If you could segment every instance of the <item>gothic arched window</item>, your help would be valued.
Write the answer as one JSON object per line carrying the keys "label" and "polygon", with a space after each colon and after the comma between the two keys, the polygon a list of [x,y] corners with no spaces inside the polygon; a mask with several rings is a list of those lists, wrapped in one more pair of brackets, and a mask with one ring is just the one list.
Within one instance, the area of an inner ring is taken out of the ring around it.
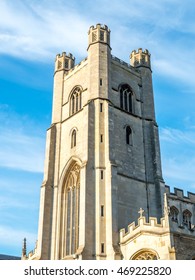
{"label": "gothic arched window", "polygon": [[190,211],[186,209],[183,213],[183,224],[188,226],[188,228],[191,228],[191,217],[192,215]]}
{"label": "gothic arched window", "polygon": [[131,126],[126,126],[126,144],[131,145],[132,145],[132,131],[130,127]]}
{"label": "gothic arched window", "polygon": [[79,211],[80,189],[80,167],[76,162],[69,171],[66,177],[67,178],[64,187],[62,191],[62,197],[61,204],[62,202],[61,210],[62,208],[61,217],[61,236],[60,255],[61,260],[66,256],[68,256],[76,253],[79,245]]}
{"label": "gothic arched window", "polygon": [[70,100],[70,115],[72,115],[79,111],[80,109],[81,111],[82,105],[82,92],[81,88],[77,86],[78,87],[75,87],[71,95]]}
{"label": "gothic arched window", "polygon": [[72,132],[71,137],[71,148],[75,147],[76,145],[76,130],[75,128]]}
{"label": "gothic arched window", "polygon": [[131,88],[128,84],[122,84],[122,86],[121,84],[119,88],[120,96],[120,108],[130,113],[134,112],[133,111],[133,92]]}
{"label": "gothic arched window", "polygon": [[171,220],[175,222],[178,222],[178,216],[179,212],[177,208],[175,206],[171,206],[170,208],[170,212]]}
{"label": "gothic arched window", "polygon": [[149,250],[147,251],[143,251],[139,252],[133,256],[132,260],[157,260],[157,256],[156,253],[152,252],[154,251],[149,251]]}

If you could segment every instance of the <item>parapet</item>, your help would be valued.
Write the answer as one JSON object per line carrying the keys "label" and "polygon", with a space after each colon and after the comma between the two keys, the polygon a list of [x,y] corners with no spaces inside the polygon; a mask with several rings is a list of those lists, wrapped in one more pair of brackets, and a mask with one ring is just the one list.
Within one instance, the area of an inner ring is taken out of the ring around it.
{"label": "parapet", "polygon": [[95,27],[93,26],[90,27],[88,33],[88,50],[90,46],[91,45],[97,43],[102,43],[107,44],[110,48],[110,30],[107,25],[103,25],[98,23]]}
{"label": "parapet", "polygon": [[139,69],[137,69],[132,66],[128,63],[127,63],[124,61],[113,55],[111,55],[112,60],[115,61],[123,66],[124,66],[130,69],[131,70],[133,70],[135,72],[140,73]]}
{"label": "parapet", "polygon": [[107,25],[103,25],[99,23],[97,24],[96,24],[95,28],[94,25],[91,26],[89,30],[89,32],[95,30],[96,29],[100,29],[100,28],[105,30],[109,32],[110,32],[110,30]]}
{"label": "parapet", "polygon": [[166,185],[165,188],[165,190],[168,196],[172,197],[176,199],[187,201],[193,203],[195,203],[195,193],[187,192],[187,196],[185,196],[183,191],[182,189],[174,188],[174,192],[170,192],[170,187]]}
{"label": "parapet", "polygon": [[143,51],[142,48],[139,48],[138,51],[135,51],[135,50],[131,52],[130,57],[130,62],[131,66],[136,67],[147,67],[151,69],[150,54],[148,50],[147,49]]}
{"label": "parapet", "polygon": [[131,237],[137,234],[141,231],[141,232],[157,234],[159,235],[168,231],[168,226],[164,217],[162,218],[161,219],[160,223],[157,222],[157,218],[155,217],[149,217],[149,221],[147,224],[146,219],[143,215],[142,217],[138,218],[138,225],[135,225],[135,222],[134,222],[129,225],[128,224],[128,228],[127,232],[124,228],[120,230],[120,242],[122,243],[124,242]]}
{"label": "parapet", "polygon": [[74,56],[70,53],[68,54],[65,52],[63,52],[62,55],[58,54],[56,55],[55,66],[55,71],[58,71],[63,70],[68,71],[73,68],[75,64],[75,60]]}

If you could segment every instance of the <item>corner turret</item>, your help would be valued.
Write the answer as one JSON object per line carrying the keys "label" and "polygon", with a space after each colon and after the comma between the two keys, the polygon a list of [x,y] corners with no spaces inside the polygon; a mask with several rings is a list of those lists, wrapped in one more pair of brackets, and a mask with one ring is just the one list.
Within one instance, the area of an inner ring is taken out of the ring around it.
{"label": "corner turret", "polygon": [[65,53],[67,52],[63,52],[62,55],[58,54],[56,55],[55,66],[55,72],[58,71],[63,70],[68,71],[72,68],[74,67],[75,63],[75,59],[73,55],[71,53],[67,54]]}
{"label": "corner turret", "polygon": [[107,44],[110,48],[110,30],[107,26],[107,25],[96,24],[96,26],[91,26],[88,32],[88,50],[90,46],[91,45],[99,42],[100,43]]}
{"label": "corner turret", "polygon": [[148,50],[147,49],[143,51],[142,48],[139,48],[138,51],[135,51],[135,50],[131,52],[130,57],[130,62],[131,66],[136,67],[146,67],[151,69],[150,56],[150,54]]}

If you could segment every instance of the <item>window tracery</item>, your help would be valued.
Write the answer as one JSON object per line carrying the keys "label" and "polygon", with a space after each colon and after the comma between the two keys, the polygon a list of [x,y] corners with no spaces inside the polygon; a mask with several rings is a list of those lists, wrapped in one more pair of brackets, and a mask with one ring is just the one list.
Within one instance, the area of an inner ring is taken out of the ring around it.
{"label": "window tracery", "polygon": [[154,252],[150,251],[144,251],[140,252],[133,257],[133,260],[157,260],[157,256]]}
{"label": "window tracery", "polygon": [[79,244],[79,211],[80,189],[80,167],[76,162],[69,171],[67,177],[62,193],[62,204],[61,227],[61,258],[70,255],[75,254]]}
{"label": "window tracery", "polygon": [[120,108],[130,113],[134,112],[133,111],[133,92],[131,88],[128,84],[123,84],[119,87],[120,97]]}
{"label": "window tracery", "polygon": [[82,105],[82,91],[80,87],[76,87],[73,91],[71,96],[70,99],[70,115],[72,115],[79,111],[80,109],[81,111]]}
{"label": "window tracery", "polygon": [[183,213],[183,224],[188,226],[188,228],[191,228],[191,217],[192,215],[190,211],[186,209]]}
{"label": "window tracery", "polygon": [[178,216],[179,212],[177,208],[175,206],[171,206],[170,208],[170,212],[171,220],[175,222],[178,222]]}

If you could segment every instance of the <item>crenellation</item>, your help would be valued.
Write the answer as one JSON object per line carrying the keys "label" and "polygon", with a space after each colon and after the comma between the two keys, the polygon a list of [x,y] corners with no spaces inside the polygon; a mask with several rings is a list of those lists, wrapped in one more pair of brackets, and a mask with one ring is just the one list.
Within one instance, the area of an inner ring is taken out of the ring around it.
{"label": "crenellation", "polygon": [[109,46],[110,48],[110,29],[106,26],[108,25],[103,25],[99,23],[94,26],[96,27],[92,26],[90,27],[88,33],[88,50],[91,45],[95,44],[100,42]]}
{"label": "crenellation", "polygon": [[165,222],[165,217],[161,218],[160,222],[159,224],[156,217],[149,217],[149,221],[147,222],[146,223],[146,218],[147,217],[143,216],[139,218],[138,217],[138,221],[137,225],[135,225],[135,221],[128,225],[128,228],[126,232],[125,228],[124,228],[120,230],[120,236],[123,237],[127,236],[127,235],[132,233],[139,228],[143,227],[152,228],[154,230],[155,227],[158,231],[159,226],[161,228],[166,228],[167,226]]}
{"label": "crenellation", "polygon": [[195,193],[189,192],[187,192],[187,196],[189,197],[190,201],[194,202],[195,204]]}
{"label": "crenellation", "polygon": [[180,198],[186,198],[184,195],[184,193],[182,189],[175,188],[174,190],[177,197]]}
{"label": "crenellation", "polygon": [[70,53],[67,54],[66,52],[62,52],[62,54],[58,54],[56,55],[55,64],[55,72],[58,71],[65,70],[66,72],[73,68],[75,64],[75,57]]}
{"label": "crenellation", "polygon": [[128,63],[124,61],[113,55],[111,55],[112,60],[113,60],[119,63],[124,66],[125,66],[130,69],[137,72],[138,73],[140,73],[139,69],[136,69]]}
{"label": "crenellation", "polygon": [[187,196],[184,195],[184,191],[183,190],[178,188],[174,188],[174,192],[171,192],[170,190],[170,186],[166,185],[165,188],[165,192],[169,195],[167,196],[171,196],[175,198],[176,199],[185,200],[185,201],[187,200],[192,203],[195,203],[195,193],[189,192],[187,192]]}
{"label": "crenellation", "polygon": [[142,66],[146,67],[151,68],[150,56],[151,56],[148,50],[146,48],[143,52],[142,48],[139,48],[137,51],[135,50],[132,51],[130,55],[130,64],[134,67],[138,67]]}
{"label": "crenellation", "polygon": [[59,54],[59,52],[56,56],[56,59],[63,58],[61,57],[65,58],[65,57],[69,58],[73,60],[75,60],[75,57],[71,54],[73,53],[69,53],[67,54],[66,52],[62,52],[62,54]]}
{"label": "crenellation", "polygon": [[97,29],[103,29],[109,32],[110,32],[110,30],[107,25],[98,23],[98,25],[97,23],[95,27],[94,25],[90,26],[89,31],[89,32],[94,30]]}
{"label": "crenellation", "polygon": [[82,61],[77,64],[66,73],[66,75],[68,75],[73,72],[79,68],[84,65],[84,64],[87,60],[88,59],[86,56],[86,58],[82,60]]}
{"label": "crenellation", "polygon": [[136,227],[135,222],[133,222],[129,225],[128,226],[128,230],[129,231],[125,232],[125,235],[132,232]]}

